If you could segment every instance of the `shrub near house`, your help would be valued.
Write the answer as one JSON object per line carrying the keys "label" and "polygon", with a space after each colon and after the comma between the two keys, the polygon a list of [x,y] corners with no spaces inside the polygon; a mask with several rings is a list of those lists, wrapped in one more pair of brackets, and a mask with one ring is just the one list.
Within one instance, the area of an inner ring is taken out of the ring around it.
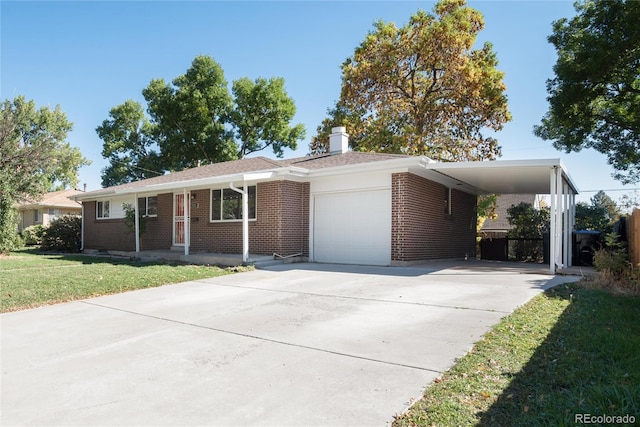
{"label": "shrub near house", "polygon": [[42,248],[49,250],[53,250],[65,252],[80,252],[81,244],[81,218],[76,216],[67,215],[58,218],[52,221],[50,225],[45,229],[42,241]]}
{"label": "shrub near house", "polygon": [[22,231],[21,235],[24,241],[25,245],[41,245],[46,229],[43,225],[38,224],[27,227]]}

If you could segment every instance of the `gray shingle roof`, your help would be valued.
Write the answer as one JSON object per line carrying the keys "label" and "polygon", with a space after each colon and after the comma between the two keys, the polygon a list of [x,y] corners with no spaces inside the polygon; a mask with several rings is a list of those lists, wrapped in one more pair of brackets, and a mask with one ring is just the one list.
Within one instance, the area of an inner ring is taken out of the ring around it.
{"label": "gray shingle roof", "polygon": [[204,178],[229,175],[277,168],[282,166],[277,161],[262,157],[255,157],[206,165],[167,174],[160,176],[97,190],[86,193],[88,195],[98,195],[108,192],[133,188],[141,188],[150,185],[187,181]]}
{"label": "gray shingle roof", "polygon": [[336,155],[325,154],[321,155],[303,157],[280,161],[282,165],[293,166],[314,170],[331,167],[342,166],[380,161],[401,158],[411,157],[412,156],[380,153],[356,152],[349,151],[345,153]]}
{"label": "gray shingle roof", "polygon": [[145,187],[151,185],[164,184],[194,180],[198,179],[260,171],[292,166],[312,170],[339,166],[343,166],[401,158],[411,157],[409,156],[377,153],[350,152],[332,155],[326,154],[288,159],[275,160],[260,156],[206,165],[147,179],[84,193],[90,196],[98,196],[121,190]]}

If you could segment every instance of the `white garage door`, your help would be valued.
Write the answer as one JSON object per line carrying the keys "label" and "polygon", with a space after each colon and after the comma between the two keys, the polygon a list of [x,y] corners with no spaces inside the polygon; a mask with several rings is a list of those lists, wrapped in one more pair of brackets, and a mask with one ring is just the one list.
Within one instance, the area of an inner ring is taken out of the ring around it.
{"label": "white garage door", "polygon": [[374,191],[359,191],[320,195],[316,195],[314,201],[314,257],[317,262],[375,265],[389,265],[391,257],[391,190],[376,190]]}

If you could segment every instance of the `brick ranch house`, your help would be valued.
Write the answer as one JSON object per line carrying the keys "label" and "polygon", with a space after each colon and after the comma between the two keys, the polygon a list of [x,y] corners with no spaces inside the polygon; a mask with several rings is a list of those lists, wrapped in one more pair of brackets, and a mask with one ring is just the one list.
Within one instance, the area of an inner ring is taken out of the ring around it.
{"label": "brick ranch house", "polygon": [[[377,265],[403,265],[430,259],[474,257],[475,253],[477,194],[516,192],[548,193],[551,185],[559,212],[569,208],[568,197],[578,192],[559,161],[437,163],[425,157],[348,151],[348,136],[343,128],[334,128],[330,140],[330,154],[279,160],[257,157],[208,165],[135,182],[84,193],[75,197],[83,206],[83,249],[133,251],[178,249],[186,253],[242,253],[244,261],[249,261],[249,253],[301,257],[313,262]],[[146,232],[137,239],[137,233],[127,233],[123,207],[125,203],[132,204],[146,219]],[[512,182],[505,184],[506,173],[512,174]]]}

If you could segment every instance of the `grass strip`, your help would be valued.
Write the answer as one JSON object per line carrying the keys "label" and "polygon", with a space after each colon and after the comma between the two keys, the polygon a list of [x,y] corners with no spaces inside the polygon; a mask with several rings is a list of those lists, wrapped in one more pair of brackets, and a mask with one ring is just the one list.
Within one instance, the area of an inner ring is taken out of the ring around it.
{"label": "grass strip", "polygon": [[0,259],[0,313],[38,307],[44,305],[157,286],[225,275],[239,270],[236,268],[223,268],[212,266],[202,266],[133,261],[110,258],[78,255],[46,254],[39,254],[31,250],[20,250]]}
{"label": "grass strip", "polygon": [[640,422],[640,305],[640,298],[616,295],[600,290],[573,284],[552,289],[536,297],[505,318],[480,340],[473,349],[425,390],[424,396],[405,413],[396,417],[394,426],[453,426],[457,425],[526,426],[552,425],[557,426],[576,426],[576,414],[620,416],[630,415]]}

